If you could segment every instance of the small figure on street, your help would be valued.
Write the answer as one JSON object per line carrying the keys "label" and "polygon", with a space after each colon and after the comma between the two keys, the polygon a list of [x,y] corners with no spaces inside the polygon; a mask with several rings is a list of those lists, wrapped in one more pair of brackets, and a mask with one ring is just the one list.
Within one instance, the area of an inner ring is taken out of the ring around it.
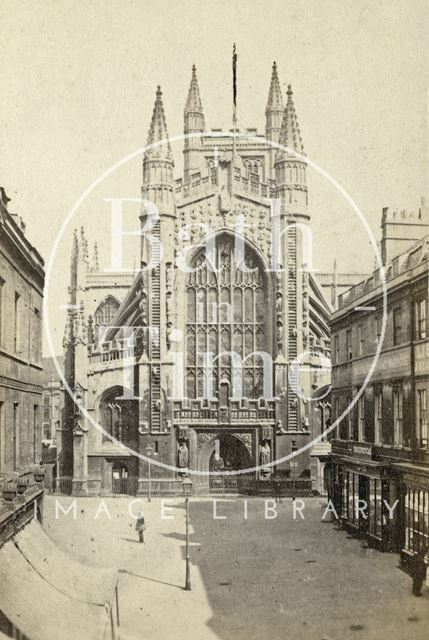
{"label": "small figure on street", "polygon": [[145,521],[144,510],[142,509],[139,513],[136,522],[135,528],[138,533],[139,537],[139,543],[145,543],[144,538],[145,525]]}
{"label": "small figure on street", "polygon": [[273,488],[274,498],[276,503],[280,503],[282,502],[281,491],[281,481],[279,476],[277,475],[276,474],[273,478]]}
{"label": "small figure on street", "polygon": [[411,571],[412,569],[412,591],[414,596],[419,597],[422,595],[421,590],[426,577],[427,566],[426,565],[425,558],[427,551],[427,547],[424,546],[420,551],[416,553],[412,560]]}

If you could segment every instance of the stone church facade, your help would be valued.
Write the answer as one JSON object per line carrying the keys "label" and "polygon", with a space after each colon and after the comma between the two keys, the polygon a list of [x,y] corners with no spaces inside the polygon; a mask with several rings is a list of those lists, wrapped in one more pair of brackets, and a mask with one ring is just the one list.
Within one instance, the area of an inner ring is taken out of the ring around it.
{"label": "stone church facade", "polygon": [[[245,470],[260,482],[275,476],[308,480],[315,475],[309,448],[291,461],[274,462],[305,446],[324,428],[319,413],[330,377],[326,366],[330,353],[328,321],[331,309],[313,272],[306,241],[311,222],[304,150],[291,88],[284,103],[275,63],[266,108],[265,136],[250,128],[246,132],[207,130],[194,66],[184,113],[184,177],[174,179],[174,161],[166,124],[161,91],[158,86],[143,163],[141,268],[136,276],[100,272],[96,254],[91,262],[84,230],[75,236],[72,257],[70,307],[64,341],[66,379],[87,412],[79,411],[71,398],[66,399],[67,422],[63,436],[62,475],[73,475],[74,493],[92,491],[97,486],[107,493],[123,479],[134,478],[136,492],[147,487],[148,462],[133,453],[150,454],[152,479],[172,487],[187,473],[199,471],[198,482],[210,484],[209,472]],[[124,365],[129,369],[129,385],[124,383]]]}

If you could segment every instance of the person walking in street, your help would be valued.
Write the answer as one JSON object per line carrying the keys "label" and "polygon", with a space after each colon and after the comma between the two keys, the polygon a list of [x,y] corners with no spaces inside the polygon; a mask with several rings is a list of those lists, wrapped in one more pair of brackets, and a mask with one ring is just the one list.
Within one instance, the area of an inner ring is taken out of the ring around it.
{"label": "person walking in street", "polygon": [[135,528],[138,533],[139,537],[139,543],[145,543],[144,538],[145,525],[145,521],[144,510],[142,509],[139,513],[136,522]]}
{"label": "person walking in street", "polygon": [[281,491],[281,481],[279,476],[275,474],[272,481],[274,498],[276,503],[280,503],[282,502]]}
{"label": "person walking in street", "polygon": [[422,595],[421,591],[426,577],[427,566],[426,565],[425,558],[427,551],[427,547],[423,547],[420,551],[416,553],[412,560],[412,591],[414,596],[418,597]]}

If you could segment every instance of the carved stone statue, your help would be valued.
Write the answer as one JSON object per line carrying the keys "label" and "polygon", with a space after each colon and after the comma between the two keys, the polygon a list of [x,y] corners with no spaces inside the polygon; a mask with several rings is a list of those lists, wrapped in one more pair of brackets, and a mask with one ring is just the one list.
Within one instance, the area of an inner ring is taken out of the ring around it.
{"label": "carved stone statue", "polygon": [[283,326],[281,322],[278,322],[277,325],[277,341],[279,348],[282,348],[283,342]]}
{"label": "carved stone statue", "polygon": [[281,293],[279,291],[276,296],[276,310],[277,314],[281,314],[282,310],[283,302],[283,298]]}
{"label": "carved stone statue", "polygon": [[218,204],[220,213],[226,213],[230,208],[230,197],[226,189],[225,185],[222,185],[222,186],[219,191],[218,200]]}
{"label": "carved stone statue", "polygon": [[271,456],[270,455],[270,446],[267,440],[264,443],[260,445],[260,462],[261,466],[264,466],[269,465]]}
{"label": "carved stone statue", "polygon": [[179,468],[187,468],[188,466],[189,458],[189,454],[187,446],[185,442],[183,442],[179,445],[178,452],[178,464]]}
{"label": "carved stone statue", "polygon": [[169,321],[171,320],[172,308],[172,302],[173,304],[172,296],[171,292],[167,292],[166,299],[166,305],[167,321]]}
{"label": "carved stone statue", "polygon": [[168,322],[167,325],[166,336],[167,348],[170,349],[171,347],[173,331],[173,327],[171,322]]}
{"label": "carved stone statue", "polygon": [[167,263],[166,266],[166,284],[167,290],[171,290],[172,284],[172,267],[171,263]]}

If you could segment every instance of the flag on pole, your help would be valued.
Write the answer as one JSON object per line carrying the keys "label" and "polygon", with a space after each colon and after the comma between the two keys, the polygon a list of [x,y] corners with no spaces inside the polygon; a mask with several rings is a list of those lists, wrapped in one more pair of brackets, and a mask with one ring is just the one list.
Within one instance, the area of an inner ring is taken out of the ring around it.
{"label": "flag on pole", "polygon": [[233,97],[234,111],[236,107],[237,89],[237,59],[236,46],[234,42],[233,49],[233,58],[232,62],[233,70]]}
{"label": "flag on pole", "polygon": [[232,67],[233,69],[233,129],[232,162],[232,166],[234,167],[235,160],[236,146],[236,135],[237,117],[236,110],[237,88],[237,59],[236,46],[234,42],[233,49]]}

